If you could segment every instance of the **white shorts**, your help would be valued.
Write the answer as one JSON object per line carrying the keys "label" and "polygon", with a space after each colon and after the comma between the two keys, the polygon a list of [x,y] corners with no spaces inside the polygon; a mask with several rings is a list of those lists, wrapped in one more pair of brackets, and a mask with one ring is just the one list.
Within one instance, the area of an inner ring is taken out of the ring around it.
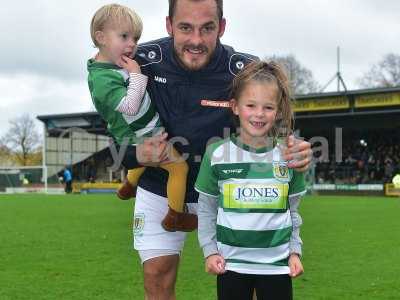
{"label": "white shorts", "polygon": [[[185,232],[166,232],[161,225],[161,222],[167,213],[168,209],[168,202],[167,198],[155,194],[141,188],[137,189],[134,213],[133,229],[134,239],[134,248],[139,252],[142,262],[152,258],[177,254],[179,255],[183,247],[186,236]],[[187,206],[190,213],[197,213],[197,203],[188,203]]]}

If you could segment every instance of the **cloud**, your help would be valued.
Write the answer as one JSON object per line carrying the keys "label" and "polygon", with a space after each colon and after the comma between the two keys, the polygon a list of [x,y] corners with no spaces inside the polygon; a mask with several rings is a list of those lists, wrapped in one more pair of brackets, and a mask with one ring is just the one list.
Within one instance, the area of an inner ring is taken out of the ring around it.
{"label": "cloud", "polygon": [[[318,1],[310,0],[295,1],[291,0],[282,0],[268,7],[264,1],[252,1],[252,5],[246,5],[241,1],[231,1],[226,6],[226,15],[228,19],[228,28],[225,35],[225,41],[245,51],[255,53],[262,57],[273,54],[294,54],[302,64],[313,71],[315,77],[321,84],[325,84],[336,72],[337,67],[336,58],[336,47],[341,46],[341,70],[348,85],[352,89],[356,88],[355,79],[362,75],[363,71],[377,61],[387,52],[400,52],[400,37],[397,30],[390,30],[397,27],[398,19],[396,11],[386,8],[383,13],[376,6],[376,1],[371,0],[364,4],[364,0],[348,1],[342,0],[332,1],[322,0]],[[400,5],[398,1],[388,1],[388,6],[394,9]]]}
{"label": "cloud", "polygon": [[[2,54],[0,58],[1,73],[8,74],[28,73],[61,78],[65,80],[72,80],[86,77],[86,61],[96,51],[91,40],[89,27],[91,19],[96,10],[110,1],[79,1],[75,0],[65,1],[35,0],[22,5],[17,3],[9,2],[0,11],[0,38],[2,42]],[[155,36],[150,33],[155,32],[158,38],[163,30],[163,18],[154,12],[153,5],[149,6],[145,1],[118,1],[128,6],[137,6],[138,14],[147,15],[144,32],[144,37]],[[163,6],[167,12],[167,6],[165,2]]]}
{"label": "cloud", "polygon": [[[241,0],[230,0],[225,2],[224,12],[227,19],[227,29],[222,41],[233,46],[239,51],[252,53],[262,57],[274,54],[294,54],[303,65],[313,71],[315,79],[323,85],[336,73],[336,47],[341,46],[341,68],[343,77],[350,89],[356,88],[355,79],[362,75],[372,64],[378,62],[388,52],[400,53],[400,38],[398,28],[398,12],[400,8],[400,1],[394,0],[381,1],[371,0],[317,0],[286,0],[276,1],[254,0],[248,2]],[[7,126],[7,120],[20,114],[28,112],[32,115],[86,111],[91,109],[91,102],[86,85],[86,62],[96,51],[92,46],[89,30],[90,21],[95,11],[101,6],[110,2],[105,0],[71,1],[34,0],[36,1],[18,0],[5,2],[0,11],[0,39],[2,43],[2,54],[0,58],[0,86],[2,93],[0,108],[8,113],[1,120],[0,136]],[[167,0],[144,1],[136,0],[126,0],[117,2],[134,8],[144,20],[144,31],[141,42],[165,36],[165,18],[168,8]]]}
{"label": "cloud", "polygon": [[[27,74],[20,74],[7,77],[0,76],[0,89],[2,92],[2,99],[0,103],[0,109],[6,117],[0,119],[0,136],[4,135],[9,127],[8,121],[24,114],[28,113],[31,117],[36,119],[37,115],[57,114],[79,112],[94,111],[91,101],[86,82],[72,81],[65,81],[61,79],[52,77]],[[35,121],[37,128],[41,133],[42,124],[40,121]]]}
{"label": "cloud", "polygon": [[[7,111],[7,115],[0,120],[0,137],[8,128],[8,121],[24,113],[28,113],[33,117],[43,114],[54,114],[94,110],[92,104],[86,81],[87,74],[86,62],[96,51],[92,44],[89,27],[92,16],[98,8],[110,1],[58,1],[36,0],[22,4],[17,2],[8,2],[0,11],[0,38],[2,42],[2,54],[0,58],[0,88],[2,92],[2,98],[0,104],[1,111]],[[119,3],[136,7],[137,12],[141,15],[148,15],[144,29],[143,40],[157,38],[164,34],[163,17],[154,14],[154,9],[143,1],[119,1]],[[163,5],[159,5],[167,15],[167,3],[163,1]],[[41,128],[41,122],[37,121],[36,125]]]}

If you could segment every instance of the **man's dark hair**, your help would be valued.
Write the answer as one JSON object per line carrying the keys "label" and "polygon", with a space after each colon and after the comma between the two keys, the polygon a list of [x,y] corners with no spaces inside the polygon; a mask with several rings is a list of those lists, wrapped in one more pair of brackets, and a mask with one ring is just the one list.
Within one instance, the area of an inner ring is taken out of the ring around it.
{"label": "man's dark hair", "polygon": [[[172,21],[173,15],[174,17],[176,5],[178,0],[168,0],[169,2],[169,17]],[[215,1],[217,5],[217,12],[219,20],[220,21],[222,20],[223,16],[223,0],[215,0]],[[202,0],[189,0],[192,1],[197,1],[195,2],[204,1]]]}

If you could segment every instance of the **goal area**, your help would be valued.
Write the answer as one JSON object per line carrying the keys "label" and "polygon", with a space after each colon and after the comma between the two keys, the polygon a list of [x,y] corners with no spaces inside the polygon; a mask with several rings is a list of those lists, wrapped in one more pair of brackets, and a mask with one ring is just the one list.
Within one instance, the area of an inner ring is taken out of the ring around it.
{"label": "goal area", "polygon": [[47,173],[47,167],[42,165],[38,166],[0,166],[0,193],[5,193],[9,194],[14,193],[63,193],[63,186],[59,181],[57,176],[52,176],[55,178],[48,178]]}

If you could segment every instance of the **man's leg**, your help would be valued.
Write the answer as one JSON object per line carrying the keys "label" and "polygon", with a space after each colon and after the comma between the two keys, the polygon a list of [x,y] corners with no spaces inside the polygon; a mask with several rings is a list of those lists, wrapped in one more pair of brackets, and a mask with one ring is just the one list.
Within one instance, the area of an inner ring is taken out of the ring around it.
{"label": "man's leg", "polygon": [[179,261],[179,255],[172,255],[166,256],[158,257],[145,261],[143,265],[144,273],[144,284],[146,299],[149,300],[175,300],[175,286],[177,274],[177,270]]}
{"label": "man's leg", "polygon": [[[144,282],[145,293],[147,300],[164,299],[175,299],[175,285],[179,260],[179,255],[183,247],[186,234],[185,232],[169,232],[164,230],[161,225],[161,221],[168,210],[168,199],[139,188],[138,188],[135,205],[134,222],[134,247],[138,252],[143,264]],[[196,205],[189,206],[189,212],[195,213]]]}
{"label": "man's leg", "polygon": [[72,189],[72,181],[67,181],[65,185],[65,191],[67,194],[71,193]]}

